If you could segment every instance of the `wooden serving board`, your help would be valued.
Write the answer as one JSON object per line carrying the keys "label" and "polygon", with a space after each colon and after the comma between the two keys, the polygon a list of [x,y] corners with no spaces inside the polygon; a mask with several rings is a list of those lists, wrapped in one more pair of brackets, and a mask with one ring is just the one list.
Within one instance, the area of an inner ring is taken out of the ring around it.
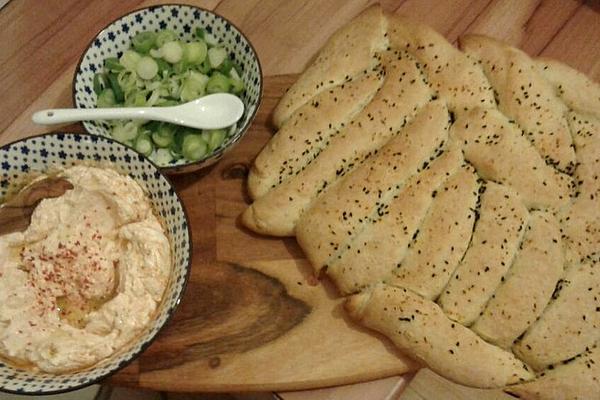
{"label": "wooden serving board", "polygon": [[[191,285],[177,314],[159,338],[138,361],[112,378],[113,383],[164,389],[172,391],[294,389],[363,380],[402,372],[407,366],[381,340],[356,328],[343,317],[333,291],[327,284],[308,285],[314,281],[294,240],[260,238],[240,228],[235,222],[245,203],[242,174],[271,133],[266,121],[278,97],[295,78],[289,74],[300,73],[331,34],[376,0],[179,0],[215,11],[231,20],[250,38],[261,59],[265,81],[265,99],[256,123],[243,142],[212,170],[175,179],[194,220],[195,262]],[[0,103],[0,144],[48,130],[32,124],[30,115],[41,108],[71,107],[71,83],[75,64],[92,36],[109,21],[135,8],[168,2],[164,0],[109,0],[90,2],[75,0],[14,0],[0,10],[0,84],[4,90]],[[385,9],[427,23],[453,42],[463,33],[482,33],[504,40],[530,54],[556,58],[599,80],[600,76],[600,7],[597,0],[380,0]],[[280,394],[284,399],[390,399],[398,392],[399,377],[364,385],[348,386],[336,389]],[[422,370],[408,388],[405,399],[467,398],[466,389],[457,392],[445,381]],[[233,293],[229,298],[215,296],[220,289]],[[484,398],[481,391],[471,391],[473,399]],[[270,286],[273,296],[259,296]],[[226,340],[217,340],[216,332],[225,334]],[[212,350],[203,353],[201,344],[206,344]],[[214,295],[202,303],[203,293]],[[264,311],[275,310],[279,319]],[[500,391],[489,394],[504,398]],[[204,335],[210,335],[207,343],[202,343]],[[68,129],[83,130],[79,124]],[[247,303],[259,299],[259,306]]]}
{"label": "wooden serving board", "polygon": [[152,345],[129,367],[112,378],[114,383],[154,389],[173,390],[173,380],[180,380],[177,389],[181,391],[254,391],[302,389],[358,382],[404,373],[416,367],[384,340],[353,324],[346,317],[334,287],[327,281],[318,281],[293,238],[283,239],[263,237],[250,232],[240,225],[238,218],[249,202],[245,186],[247,172],[252,160],[272,135],[268,122],[274,106],[287,87],[296,80],[294,75],[266,77],[263,103],[256,121],[243,140],[214,167],[206,171],[172,177],[188,211],[191,222],[194,252],[191,277],[182,301],[173,319]]}

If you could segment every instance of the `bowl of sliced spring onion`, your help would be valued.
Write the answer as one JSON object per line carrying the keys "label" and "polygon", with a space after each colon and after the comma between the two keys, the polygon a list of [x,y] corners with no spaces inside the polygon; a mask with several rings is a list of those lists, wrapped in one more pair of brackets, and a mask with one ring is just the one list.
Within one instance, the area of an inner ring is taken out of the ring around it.
{"label": "bowl of sliced spring onion", "polygon": [[239,97],[244,104],[244,114],[235,125],[223,129],[201,130],[161,122],[141,120],[84,121],[83,124],[88,133],[110,137],[145,155],[167,173],[191,172],[215,163],[242,138],[256,115],[262,97],[262,74],[258,56],[247,38],[228,20],[207,10],[187,5],[161,5],[136,10],[110,23],[93,39],[81,58],[75,73],[73,84],[73,100],[76,108],[125,107],[162,107],[182,104],[212,93],[230,93]]}

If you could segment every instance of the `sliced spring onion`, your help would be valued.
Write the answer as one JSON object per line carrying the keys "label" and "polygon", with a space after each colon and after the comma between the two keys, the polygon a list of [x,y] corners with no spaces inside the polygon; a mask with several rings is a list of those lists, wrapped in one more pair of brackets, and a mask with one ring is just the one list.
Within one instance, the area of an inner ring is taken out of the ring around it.
{"label": "sliced spring onion", "polygon": [[136,68],[136,72],[141,79],[150,80],[154,78],[158,72],[159,68],[157,62],[153,58],[148,56],[144,56],[138,61]]}
{"label": "sliced spring onion", "polygon": [[132,50],[128,50],[123,53],[119,60],[120,65],[121,65],[126,69],[130,71],[135,71],[137,63],[138,63],[141,58],[140,54]]}
{"label": "sliced spring onion", "polygon": [[207,84],[210,78],[205,75],[195,71],[188,71],[187,76],[182,86],[182,89],[180,95],[180,100],[185,102],[193,100],[204,95],[205,93]]}
{"label": "sliced spring onion", "polygon": [[213,68],[219,68],[223,62],[227,57],[227,52],[224,48],[220,47],[213,47],[208,50],[208,57],[210,65]]}
{"label": "sliced spring onion", "polygon": [[178,38],[177,34],[174,31],[170,30],[163,30],[159,32],[158,31],[156,38],[155,45],[160,48],[161,47],[165,44],[169,42],[176,41]]}
{"label": "sliced spring onion", "polygon": [[[94,76],[93,89],[97,96],[97,107],[142,106],[171,106],[195,99],[208,93],[229,92],[236,94],[242,93],[244,89],[241,68],[229,56],[225,48],[219,45],[217,39],[202,28],[198,28],[194,39],[190,42],[181,41],[175,32],[168,30],[156,32],[141,32],[132,39],[131,47],[118,58],[107,58],[102,72]],[[228,135],[226,130],[211,130],[203,131],[180,127],[171,124],[139,120],[110,122],[113,138],[147,155],[159,165],[165,165],[178,159],[198,160],[222,145]]]}
{"label": "sliced spring onion", "polygon": [[195,134],[189,134],[184,137],[182,145],[182,153],[185,158],[191,161],[196,161],[200,159],[207,154],[208,150],[208,145],[203,139],[201,135]]}
{"label": "sliced spring onion", "polygon": [[157,146],[162,148],[169,147],[173,143],[176,129],[174,125],[166,123],[160,123],[152,133],[152,139]]}
{"label": "sliced spring onion", "polygon": [[184,54],[183,58],[188,64],[193,65],[201,64],[207,56],[208,49],[206,43],[202,41],[198,41],[194,42],[184,43]]}
{"label": "sliced spring onion", "polygon": [[141,153],[146,156],[148,156],[153,152],[154,148],[152,141],[152,140],[149,135],[145,134],[140,134],[135,141],[134,145],[134,149],[140,153]]}
{"label": "sliced spring onion", "polygon": [[225,129],[215,129],[211,130],[206,130],[202,132],[208,136],[208,141],[207,141],[210,151],[214,151],[218,147],[224,142],[226,135]]}
{"label": "sliced spring onion", "polygon": [[125,123],[120,122],[115,125],[112,131],[112,135],[114,139],[120,142],[125,143],[129,141],[133,141],[137,137],[138,133],[138,129],[137,125],[130,121]]}
{"label": "sliced spring onion", "polygon": [[111,88],[106,88],[98,95],[97,102],[97,107],[102,108],[108,107],[112,107],[116,105],[116,101],[115,98],[114,93]]}
{"label": "sliced spring onion", "polygon": [[208,81],[206,87],[206,91],[211,94],[213,93],[228,92],[230,87],[230,82],[229,78],[219,72],[214,72]]}
{"label": "sliced spring onion", "polygon": [[155,32],[145,31],[139,33],[135,36],[134,36],[132,40],[132,44],[135,50],[140,53],[146,54],[155,46],[157,34]]}
{"label": "sliced spring onion", "polygon": [[100,73],[96,73],[94,76],[93,81],[93,89],[96,94],[99,95],[108,85],[107,79],[104,74]]}
{"label": "sliced spring onion", "polygon": [[110,86],[114,94],[114,95],[116,102],[121,103],[124,101],[124,94],[120,85],[117,78],[117,77],[118,76],[111,72],[112,73],[108,73],[108,80],[110,84]]}
{"label": "sliced spring onion", "polygon": [[173,160],[173,156],[169,150],[170,149],[162,148],[158,148],[150,157],[156,164],[161,165],[167,165]]}
{"label": "sliced spring onion", "polygon": [[199,39],[203,40],[205,36],[205,30],[202,28],[196,28],[195,33],[196,37]]}
{"label": "sliced spring onion", "polygon": [[183,53],[183,48],[179,42],[175,41],[171,41],[164,44],[160,49],[163,59],[169,63],[174,64],[178,62],[182,59]]}
{"label": "sliced spring onion", "polygon": [[114,57],[110,57],[105,60],[104,65],[106,69],[112,72],[118,72],[124,69],[124,67],[120,62],[118,58]]}

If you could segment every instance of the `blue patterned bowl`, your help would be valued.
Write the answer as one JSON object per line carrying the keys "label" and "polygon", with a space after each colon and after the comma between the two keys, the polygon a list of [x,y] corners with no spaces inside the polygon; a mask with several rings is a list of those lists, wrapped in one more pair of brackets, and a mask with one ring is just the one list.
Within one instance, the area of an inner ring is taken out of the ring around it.
{"label": "blue patterned bowl", "polygon": [[52,165],[71,166],[80,163],[109,166],[129,175],[146,189],[154,207],[164,224],[173,249],[174,265],[171,277],[155,319],[137,338],[111,357],[102,361],[87,369],[76,372],[57,375],[35,372],[19,369],[0,361],[0,391],[23,394],[50,394],[73,390],[95,383],[122,368],[138,356],[143,350],[147,348],[172,315],[180,301],[188,279],[191,262],[191,239],[186,212],[182,203],[170,182],[155,165],[143,156],[111,139],[87,134],[67,133],[51,133],[25,139],[0,147],[0,200],[4,197],[14,184],[25,179],[27,175],[45,171]]}
{"label": "blue patterned bowl", "polygon": [[[242,138],[253,121],[260,104],[263,86],[261,66],[256,52],[246,37],[230,22],[221,16],[197,7],[185,5],[161,5],[136,10],[110,23],[91,41],[89,47],[82,56],[76,69],[73,84],[73,101],[76,108],[96,108],[96,94],[92,91],[94,74],[102,70],[105,59],[109,57],[119,57],[123,51],[130,47],[132,37],[143,31],[157,31],[168,28],[179,34],[181,39],[185,41],[191,40],[197,27],[203,28],[217,39],[226,48],[230,55],[243,69],[242,76],[246,89],[241,98],[245,105],[245,111],[234,132],[232,132],[221,146],[201,160],[190,162],[182,159],[160,168],[169,173],[183,173],[197,170],[215,163]],[[86,121],[82,124],[89,133],[102,136],[110,136],[109,130],[99,122]]]}

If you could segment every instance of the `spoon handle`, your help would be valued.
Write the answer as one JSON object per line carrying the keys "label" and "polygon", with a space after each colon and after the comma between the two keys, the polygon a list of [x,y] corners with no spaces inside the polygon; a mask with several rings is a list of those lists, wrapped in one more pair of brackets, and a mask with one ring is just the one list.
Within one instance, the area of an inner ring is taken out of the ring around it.
{"label": "spoon handle", "polygon": [[133,107],[129,108],[106,108],[84,109],[51,109],[35,112],[32,117],[33,123],[47,125],[86,120],[101,120],[124,119],[162,119],[157,115],[156,110],[148,107]]}

